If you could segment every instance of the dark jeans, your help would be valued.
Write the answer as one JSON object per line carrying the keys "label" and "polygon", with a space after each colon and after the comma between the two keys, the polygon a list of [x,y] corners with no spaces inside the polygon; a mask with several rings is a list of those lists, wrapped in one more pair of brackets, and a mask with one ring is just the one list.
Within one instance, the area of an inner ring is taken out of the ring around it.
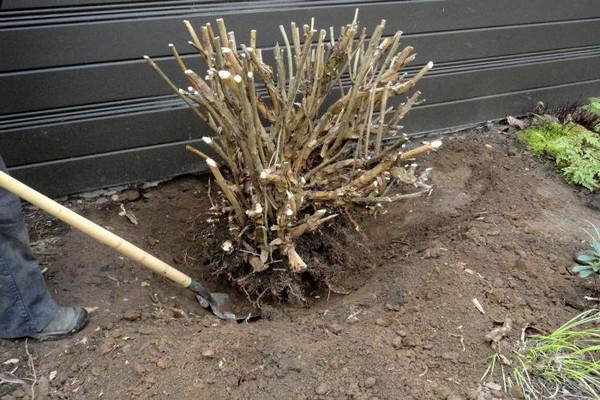
{"label": "dark jeans", "polygon": [[[52,298],[46,286],[37,261],[32,254],[29,245],[29,238],[23,219],[20,200],[14,195],[0,187],[0,338],[12,338],[23,337],[41,330],[49,323],[56,313],[57,305]],[[0,155],[0,170],[7,172],[4,162]]]}

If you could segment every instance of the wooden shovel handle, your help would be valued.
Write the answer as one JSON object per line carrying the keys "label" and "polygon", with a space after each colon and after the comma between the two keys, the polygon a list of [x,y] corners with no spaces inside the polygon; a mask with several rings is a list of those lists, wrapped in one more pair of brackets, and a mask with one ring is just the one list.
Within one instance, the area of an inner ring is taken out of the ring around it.
{"label": "wooden shovel handle", "polygon": [[87,235],[113,249],[126,257],[143,265],[154,272],[164,276],[183,287],[187,287],[191,285],[193,279],[148,253],[120,237],[87,219],[13,178],[0,170],[0,186],[20,197]]}

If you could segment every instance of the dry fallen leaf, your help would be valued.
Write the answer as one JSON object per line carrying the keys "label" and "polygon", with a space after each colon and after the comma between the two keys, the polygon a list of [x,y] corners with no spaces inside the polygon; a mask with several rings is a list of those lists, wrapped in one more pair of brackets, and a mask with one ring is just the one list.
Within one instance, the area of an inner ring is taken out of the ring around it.
{"label": "dry fallen leaf", "polygon": [[84,308],[87,312],[91,314],[92,313],[98,310],[100,308],[98,307],[84,307]]}
{"label": "dry fallen leaf", "polygon": [[510,126],[515,127],[522,130],[523,129],[525,129],[526,125],[527,124],[523,121],[511,116],[507,116],[507,122]]}
{"label": "dry fallen leaf", "polygon": [[7,365],[16,364],[20,361],[18,358],[12,358],[3,362],[3,365]]}
{"label": "dry fallen leaf", "polygon": [[54,371],[51,371],[49,375],[48,380],[51,381],[55,379],[57,375],[57,371],[56,370],[52,370]]}
{"label": "dry fallen leaf", "polygon": [[136,216],[132,213],[131,212],[126,210],[123,204],[121,204],[120,207],[121,211],[119,212],[119,216],[125,216],[132,224],[137,225],[138,225],[138,221]]}
{"label": "dry fallen leaf", "polygon": [[253,272],[256,273],[266,270],[269,266],[263,262],[259,257],[254,256],[250,256],[248,261],[253,268]]}
{"label": "dry fallen leaf", "polygon": [[472,301],[476,308],[483,314],[485,314],[485,312],[480,302],[475,298],[473,298]]}
{"label": "dry fallen leaf", "polygon": [[508,336],[512,329],[513,324],[511,318],[506,318],[502,326],[495,328],[488,333],[484,338],[489,342],[498,342],[505,337]]}
{"label": "dry fallen leaf", "polygon": [[174,307],[172,307],[170,308],[175,318],[182,318],[186,316],[186,314],[184,310]]}

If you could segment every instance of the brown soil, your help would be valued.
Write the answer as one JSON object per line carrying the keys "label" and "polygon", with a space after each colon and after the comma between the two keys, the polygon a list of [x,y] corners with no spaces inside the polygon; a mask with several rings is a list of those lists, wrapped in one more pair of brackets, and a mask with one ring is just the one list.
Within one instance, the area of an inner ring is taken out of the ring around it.
{"label": "brown soil", "polygon": [[[595,293],[592,281],[572,277],[566,272],[574,253],[583,248],[585,219],[600,224],[599,197],[565,185],[553,171],[516,146],[511,136],[493,127],[452,135],[439,153],[429,155],[423,163],[432,166],[435,188],[430,196],[391,205],[387,214],[372,218],[367,215],[354,215],[362,233],[329,235],[346,252],[339,260],[364,260],[363,269],[337,274],[327,290],[309,292],[305,304],[272,304],[264,307],[261,321],[239,324],[220,321],[201,308],[192,294],[118,255],[40,212],[31,209],[27,212],[34,240],[44,239],[37,245],[51,292],[59,302],[95,308],[89,326],[73,338],[56,342],[0,341],[0,363],[16,357],[17,364],[0,364],[0,371],[14,371],[16,377],[37,379],[34,389],[37,398],[104,399],[135,398],[193,399],[483,399],[509,396],[480,381],[493,350],[483,337],[507,317],[515,321],[510,340],[517,341],[523,328],[529,325],[544,331],[552,330],[582,310],[595,306],[583,297]],[[207,179],[190,175],[142,192],[125,192],[117,202],[109,198],[71,199],[66,204],[218,290],[232,290],[217,286],[207,265],[217,251],[211,236]],[[30,384],[1,383],[0,395],[3,399],[30,398]],[[118,214],[121,200],[140,222],[136,226]],[[474,307],[473,299],[478,299],[486,314]]]}

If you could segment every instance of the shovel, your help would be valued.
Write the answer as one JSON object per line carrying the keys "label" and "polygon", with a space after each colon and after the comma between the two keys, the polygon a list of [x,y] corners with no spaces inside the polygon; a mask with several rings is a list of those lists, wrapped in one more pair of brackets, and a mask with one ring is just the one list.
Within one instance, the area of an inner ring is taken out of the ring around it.
{"label": "shovel", "polygon": [[231,296],[225,293],[211,292],[199,283],[190,277],[127,241],[47,197],[1,171],[0,172],[0,186],[20,197],[87,235],[113,249],[126,257],[143,265],[149,269],[194,292],[199,303],[205,308],[209,309],[218,317],[225,320],[235,320],[239,322],[256,319],[260,316],[253,312],[237,310]]}

